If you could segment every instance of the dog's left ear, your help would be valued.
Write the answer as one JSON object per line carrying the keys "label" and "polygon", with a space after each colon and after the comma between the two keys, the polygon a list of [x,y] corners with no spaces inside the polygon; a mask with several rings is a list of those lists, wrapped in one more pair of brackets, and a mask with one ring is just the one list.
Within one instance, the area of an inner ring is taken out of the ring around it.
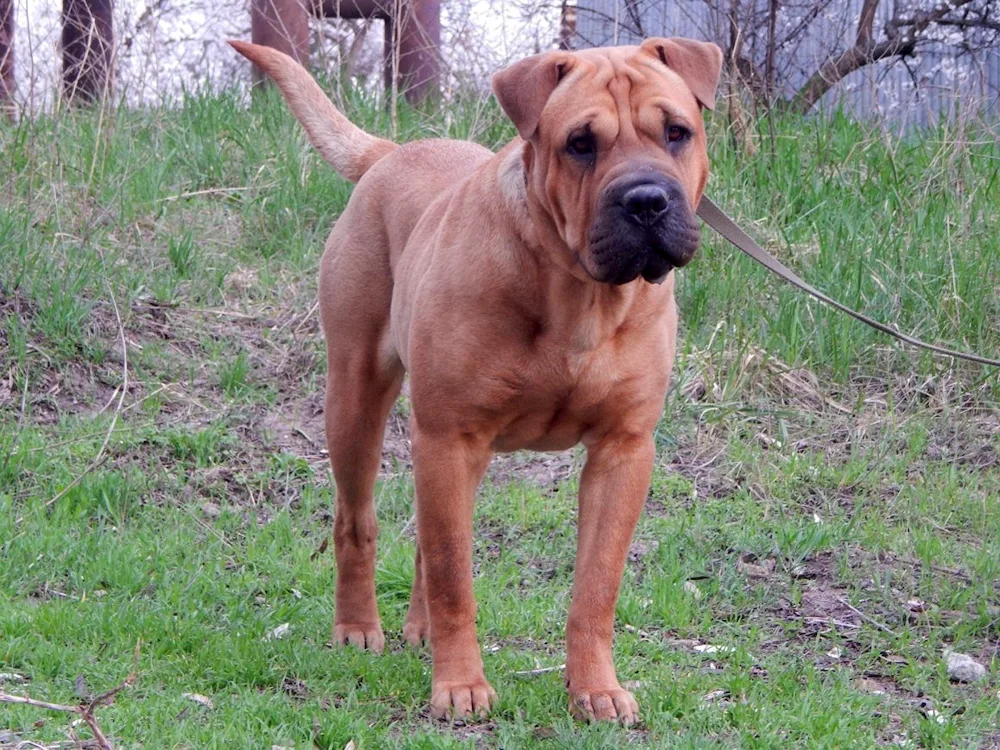
{"label": "dog's left ear", "polygon": [[651,38],[644,41],[639,48],[659,59],[682,78],[701,105],[710,110],[714,109],[716,91],[719,80],[723,58],[723,52],[717,45],[685,38],[674,37],[670,38]]}
{"label": "dog's left ear", "polygon": [[528,57],[496,73],[492,79],[492,88],[502,108],[515,125],[521,138],[528,141],[536,132],[542,111],[549,98],[568,69],[572,58],[567,52],[553,51]]}

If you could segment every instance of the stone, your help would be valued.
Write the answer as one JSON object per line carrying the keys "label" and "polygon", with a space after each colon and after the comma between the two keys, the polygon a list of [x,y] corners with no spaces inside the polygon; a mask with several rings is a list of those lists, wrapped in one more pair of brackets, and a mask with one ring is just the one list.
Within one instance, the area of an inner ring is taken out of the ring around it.
{"label": "stone", "polygon": [[954,652],[946,652],[945,656],[948,675],[952,681],[970,683],[982,679],[987,673],[986,667],[969,656],[965,654]]}

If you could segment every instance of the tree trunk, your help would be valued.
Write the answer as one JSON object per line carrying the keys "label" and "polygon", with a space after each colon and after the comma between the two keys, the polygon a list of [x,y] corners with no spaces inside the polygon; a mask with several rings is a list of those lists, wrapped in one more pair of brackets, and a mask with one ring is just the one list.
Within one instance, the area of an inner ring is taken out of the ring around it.
{"label": "tree trunk", "polygon": [[[303,0],[253,0],[251,11],[251,38],[253,43],[270,47],[285,53],[304,66],[308,67],[310,49],[309,44],[309,13]],[[253,77],[255,85],[267,82],[267,77],[257,66],[253,66]]]}
{"label": "tree trunk", "polygon": [[112,91],[113,11],[113,0],[63,0],[62,34],[63,80],[64,95],[70,103],[88,104],[102,99]]}
{"label": "tree trunk", "polygon": [[6,112],[12,117],[14,112],[13,103],[13,96],[15,88],[14,69],[14,7],[13,0],[0,0],[0,113]]}
{"label": "tree trunk", "polygon": [[766,101],[768,109],[773,106],[776,90],[776,70],[775,66],[776,46],[776,22],[778,10],[778,0],[769,0],[767,38],[765,66],[766,96]]}
{"label": "tree trunk", "polygon": [[396,19],[399,26],[399,90],[403,91],[408,101],[416,103],[438,95],[441,67],[440,48],[440,0],[410,0],[401,4],[402,19]]}

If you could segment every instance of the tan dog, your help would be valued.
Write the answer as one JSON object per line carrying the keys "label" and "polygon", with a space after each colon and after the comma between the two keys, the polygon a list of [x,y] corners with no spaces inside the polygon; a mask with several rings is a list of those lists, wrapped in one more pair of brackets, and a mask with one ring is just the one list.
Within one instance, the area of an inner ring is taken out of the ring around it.
{"label": "tan dog", "polygon": [[494,451],[567,449],[582,442],[588,451],[579,492],[578,555],[567,627],[566,682],[573,712],[583,718],[637,720],[638,703],[617,681],[611,653],[615,605],[631,537],[648,491],[654,460],[653,431],[662,409],[674,353],[677,321],[670,270],[688,263],[697,248],[698,229],[693,216],[709,174],[701,107],[712,107],[722,59],[718,46],[689,40],[660,38],[630,47],[538,54],[501,71],[492,79],[496,96],[521,136],[495,154],[469,142],[429,140],[398,146],[365,133],[337,112],[308,73],[286,56],[269,48],[234,42],[232,46],[271,75],[322,156],[357,187],[328,239],[321,267],[319,300],[328,351],[327,438],[337,492],[334,536],[337,565],[334,641],[380,652],[384,645],[374,586],[377,526],[373,496],[386,418],[409,371],[412,402],[410,426],[415,477],[417,528],[416,573],[403,635],[413,646],[429,639],[433,660],[431,708],[433,716],[485,714],[496,697],[484,674],[475,627],[471,542],[474,495]]}

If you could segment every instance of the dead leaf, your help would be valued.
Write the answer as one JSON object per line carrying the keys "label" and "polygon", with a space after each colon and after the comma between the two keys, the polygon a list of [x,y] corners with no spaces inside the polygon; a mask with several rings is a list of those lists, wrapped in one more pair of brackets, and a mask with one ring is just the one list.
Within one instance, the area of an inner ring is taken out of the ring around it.
{"label": "dead leaf", "polygon": [[749,578],[768,578],[775,569],[775,561],[769,558],[763,560],[758,563],[755,555],[744,555],[736,564],[737,570]]}
{"label": "dead leaf", "polygon": [[252,268],[239,267],[232,271],[224,279],[237,293],[245,291],[253,286],[257,281],[258,273],[256,269]]}
{"label": "dead leaf", "polygon": [[698,640],[690,639],[674,639],[666,638],[665,640],[669,645],[681,648],[689,648],[693,649],[701,645]]}
{"label": "dead leaf", "polygon": [[629,551],[629,560],[633,562],[637,562],[641,560],[657,550],[659,545],[659,541],[655,540],[635,540],[631,545]]}
{"label": "dead leaf", "polygon": [[313,561],[322,554],[326,552],[329,542],[329,537],[324,537],[320,545],[310,556],[310,560]]}
{"label": "dead leaf", "polygon": [[650,634],[643,630],[639,629],[634,626],[629,624],[626,624],[623,626],[626,631],[634,633],[641,638],[650,638]]}
{"label": "dead leaf", "polygon": [[703,644],[693,646],[693,650],[699,653],[707,654],[728,653],[734,653],[735,649],[731,647]]}
{"label": "dead leaf", "polygon": [[74,691],[77,696],[78,697],[85,700],[90,698],[91,696],[86,684],[86,680],[83,674],[80,674],[76,676],[74,683]]}
{"label": "dead leaf", "polygon": [[936,721],[940,725],[944,725],[947,721],[947,717],[940,712],[934,709],[929,709],[924,712],[926,717],[930,720]]}
{"label": "dead leaf", "polygon": [[6,380],[0,380],[0,406],[2,406],[13,400],[12,397],[13,370],[8,372],[8,376]]}
{"label": "dead leaf", "polygon": [[687,580],[684,584],[683,588],[692,596],[695,601],[700,601],[703,597],[703,593],[693,581]]}
{"label": "dead leaf", "polygon": [[20,684],[27,682],[27,678],[23,675],[10,672],[0,672],[0,685],[5,683]]}
{"label": "dead leaf", "polygon": [[209,709],[214,709],[214,704],[212,700],[206,696],[195,693],[183,693],[182,697],[199,704]]}
{"label": "dead leaf", "polygon": [[295,677],[285,677],[282,682],[282,691],[295,698],[302,699],[308,697],[308,689],[306,683],[302,680]]}
{"label": "dead leaf", "polygon": [[264,638],[264,641],[279,640],[287,636],[290,631],[290,623],[283,623],[267,633]]}
{"label": "dead leaf", "polygon": [[718,700],[727,698],[730,694],[728,690],[722,689],[717,689],[705,694],[702,698],[704,702],[714,702]]}
{"label": "dead leaf", "polygon": [[835,646],[829,651],[825,654],[832,659],[840,659],[842,654],[840,648]]}
{"label": "dead leaf", "polygon": [[856,680],[855,685],[859,690],[875,695],[885,695],[887,692],[882,685],[874,680],[867,678],[861,678]]}

